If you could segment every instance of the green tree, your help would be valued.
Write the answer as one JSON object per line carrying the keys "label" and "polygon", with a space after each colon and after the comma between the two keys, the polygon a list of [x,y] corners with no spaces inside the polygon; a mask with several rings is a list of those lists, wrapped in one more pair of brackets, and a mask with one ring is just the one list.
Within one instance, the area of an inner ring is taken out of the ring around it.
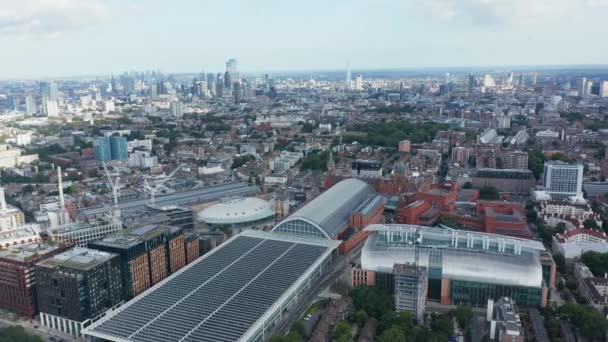
{"label": "green tree", "polygon": [[459,305],[454,309],[450,310],[450,315],[455,318],[457,322],[461,329],[466,330],[470,327],[471,321],[473,317],[473,313],[470,307],[463,305]]}
{"label": "green tree", "polygon": [[566,224],[563,222],[559,222],[556,226],[555,228],[556,232],[561,234],[562,232],[563,234],[566,229]]}
{"label": "green tree", "polygon": [[602,277],[608,272],[608,253],[599,253],[591,251],[582,254],[581,260],[584,264],[589,267],[592,272],[595,276]]}
{"label": "green tree", "polygon": [[362,309],[360,309],[353,313],[353,318],[352,316],[353,321],[358,325],[356,326],[362,327],[365,323],[368,318],[368,315],[366,311]]}
{"label": "green tree", "polygon": [[560,254],[557,253],[553,255],[553,258],[556,264],[558,272],[563,273],[567,272],[566,271],[566,264],[564,256],[561,254]]}
{"label": "green tree", "polygon": [[598,229],[600,228],[598,224],[597,224],[595,220],[591,219],[586,219],[583,223],[584,227],[590,229]]}
{"label": "green tree", "polygon": [[586,337],[595,341],[604,341],[608,327],[608,322],[605,316],[590,305],[570,304],[566,304],[559,308],[558,312],[564,316]]}
{"label": "green tree", "polygon": [[380,342],[407,342],[406,337],[403,331],[396,326],[393,327],[385,331],[378,337],[377,341]]}
{"label": "green tree", "polygon": [[545,157],[542,151],[536,150],[530,150],[532,151],[528,151],[528,167],[533,173],[536,179],[539,179],[543,171],[545,159]]}
{"label": "green tree", "polygon": [[302,320],[297,320],[293,322],[291,327],[291,331],[298,333],[299,335],[303,337],[307,337],[307,330],[305,324]]}
{"label": "green tree", "polygon": [[368,286],[360,286],[355,288],[351,291],[350,295],[353,300],[354,305],[357,310],[363,309],[372,317],[380,318],[385,313],[393,311],[393,296],[385,290],[378,287]]}
{"label": "green tree", "polygon": [[351,340],[352,338],[352,327],[350,323],[346,321],[340,321],[336,324],[333,336],[335,342],[336,341],[340,341],[338,342],[346,341],[346,342]]}
{"label": "green tree", "polygon": [[480,195],[480,199],[489,200],[495,200],[499,199],[499,192],[497,188],[493,186],[483,186],[479,189]]}

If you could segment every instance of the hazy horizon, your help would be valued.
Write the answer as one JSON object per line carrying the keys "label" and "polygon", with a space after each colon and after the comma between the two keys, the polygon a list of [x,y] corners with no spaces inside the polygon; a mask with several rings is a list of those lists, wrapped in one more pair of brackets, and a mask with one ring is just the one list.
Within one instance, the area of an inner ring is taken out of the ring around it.
{"label": "hazy horizon", "polygon": [[0,59],[0,79],[31,79],[110,75],[132,70],[158,70],[174,74],[224,70],[225,60],[235,57],[239,62],[239,69],[246,73],[343,70],[349,61],[353,70],[421,69],[450,68],[496,68],[520,66],[562,67],[607,65],[608,61],[608,46],[598,43],[596,38],[608,32],[604,24],[608,0],[413,0],[408,2],[393,0],[340,0],[328,3],[318,0],[293,3],[274,0],[262,0],[254,3],[234,0],[220,2],[184,0],[171,4],[158,0],[0,0],[0,43],[4,47]]}

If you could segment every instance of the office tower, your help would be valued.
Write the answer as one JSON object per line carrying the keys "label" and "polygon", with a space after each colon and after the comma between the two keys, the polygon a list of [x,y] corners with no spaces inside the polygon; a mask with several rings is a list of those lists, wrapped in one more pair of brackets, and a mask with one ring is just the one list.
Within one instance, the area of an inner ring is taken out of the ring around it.
{"label": "office tower", "polygon": [[[230,81],[233,82],[239,81],[240,79],[238,68],[238,63],[236,59],[229,59],[226,63],[226,71],[231,77]],[[233,84],[229,83],[227,83],[231,86]]]}
{"label": "office tower", "polygon": [[41,82],[40,84],[40,88],[41,94],[43,101],[43,103],[47,101],[54,101],[58,100],[58,97],[59,93],[57,84],[53,82]]}
{"label": "office tower", "polygon": [[166,94],[166,89],[165,82],[161,80],[159,80],[157,84],[157,93],[160,94]]}
{"label": "office tower", "polygon": [[75,336],[81,336],[80,331],[85,327],[89,320],[94,319],[101,315],[124,300],[124,293],[122,288],[120,256],[116,254],[90,249],[78,247],[46,259],[35,264],[34,269],[36,279],[37,297],[42,325]]}
{"label": "office tower", "polygon": [[181,117],[183,114],[183,110],[182,105],[180,101],[172,101],[170,104],[170,112],[172,116],[177,117]]}
{"label": "office tower", "polygon": [[404,312],[411,312],[416,322],[422,322],[424,317],[427,296],[428,278],[426,268],[409,264],[394,264],[393,268],[394,284],[394,294],[395,310],[397,313]]}
{"label": "office tower", "polygon": [[523,73],[521,74],[520,75],[519,86],[522,87],[526,86],[525,85],[525,74]]}
{"label": "office tower", "polygon": [[127,73],[124,73],[121,77],[121,83],[123,87],[124,92],[125,96],[133,92],[135,88],[135,79]]}
{"label": "office tower", "polygon": [[111,160],[128,160],[128,145],[126,137],[118,136],[112,136],[109,138],[110,142]]}
{"label": "office tower", "polygon": [[514,81],[514,73],[512,72],[511,71],[508,75],[507,81],[507,85],[510,86],[512,86]]}
{"label": "office tower", "polygon": [[177,227],[164,225],[150,224],[138,228],[126,229],[118,233],[90,243],[88,248],[119,254],[121,259],[122,285],[127,299],[133,298],[164,279],[169,275],[182,268],[186,263],[186,242],[183,230]]}
{"label": "office tower", "polygon": [[94,143],[95,155],[95,159],[99,161],[108,161],[112,160],[111,153],[110,141],[109,137],[102,137],[97,139]]}
{"label": "office tower", "polygon": [[493,77],[490,75],[485,73],[483,81],[483,86],[487,88],[492,88],[495,86],[495,82]]}
{"label": "office tower", "polygon": [[359,91],[363,90],[363,80],[362,75],[358,75],[355,80],[355,90]]}
{"label": "office tower", "polygon": [[600,84],[599,92],[599,96],[603,98],[608,98],[608,81],[601,81]]}
{"label": "office tower", "polygon": [[231,82],[231,75],[229,71],[226,71],[224,74],[224,88],[227,90],[231,90],[232,85]]}
{"label": "office tower", "polygon": [[471,74],[469,74],[468,77],[468,95],[471,96],[472,96],[474,92],[475,82],[475,76]]}
{"label": "office tower", "polygon": [[199,92],[200,94],[203,98],[207,96],[208,92],[208,83],[205,81],[200,81],[199,86]]}
{"label": "office tower", "polygon": [[593,83],[591,80],[588,80],[585,85],[584,96],[588,96],[587,97],[592,95],[592,91]]}
{"label": "office tower", "polygon": [[235,103],[238,103],[242,98],[242,87],[240,82],[234,82],[232,89],[232,95]]}
{"label": "office tower", "polygon": [[60,242],[51,244],[46,242],[34,242],[27,244],[0,249],[0,292],[0,309],[7,309],[27,318],[32,319],[37,315],[38,309],[36,291],[36,279],[34,271],[34,264],[39,261],[43,260],[56,254],[63,252],[69,245]]}
{"label": "office tower", "polygon": [[208,73],[207,76],[206,75],[208,85],[210,85],[215,82],[215,77],[213,73]]}
{"label": "office tower", "polygon": [[222,97],[223,95],[224,81],[222,77],[221,73],[218,73],[216,77],[215,87],[215,91],[216,97]]}
{"label": "office tower", "polygon": [[158,85],[156,84],[151,84],[150,87],[150,96],[153,100],[154,99],[158,98]]}
{"label": "office tower", "polygon": [[503,155],[503,169],[521,169],[523,170],[528,169],[528,156],[527,152],[517,151],[508,152]]}
{"label": "office tower", "polygon": [[200,96],[200,91],[199,82],[197,78],[194,78],[192,82],[192,84],[190,88],[190,92],[188,92],[194,96]]}
{"label": "office tower", "polygon": [[31,94],[27,94],[25,100],[26,115],[27,114],[35,114],[36,112],[36,102],[34,96]]}
{"label": "office tower", "polygon": [[570,164],[559,161],[551,161],[544,164],[543,183],[546,192],[551,195],[555,199],[564,199],[575,196],[578,197],[583,197],[582,189],[583,171],[583,165],[579,164]]}
{"label": "office tower", "polygon": [[584,97],[586,95],[585,93],[587,81],[586,77],[584,77],[580,80],[579,89],[579,95],[580,97]]}
{"label": "office tower", "polygon": [[17,100],[12,95],[8,95],[10,96],[7,96],[6,105],[6,109],[9,111],[13,111],[17,109],[18,105],[17,103],[16,105]]}
{"label": "office tower", "polygon": [[352,88],[352,80],[350,63],[347,63],[347,67],[345,79],[345,89],[347,90],[351,90]]}
{"label": "office tower", "polygon": [[110,91],[113,93],[117,92],[116,91],[116,87],[117,89],[116,84],[117,86],[116,80],[112,74],[111,78],[111,82],[110,83],[111,87]]}
{"label": "office tower", "polygon": [[55,117],[59,116],[59,109],[58,104],[56,100],[49,100],[44,103],[45,105],[45,112],[48,117]]}
{"label": "office tower", "polygon": [[532,76],[532,85],[535,86],[537,85],[537,79],[538,75],[535,71]]}

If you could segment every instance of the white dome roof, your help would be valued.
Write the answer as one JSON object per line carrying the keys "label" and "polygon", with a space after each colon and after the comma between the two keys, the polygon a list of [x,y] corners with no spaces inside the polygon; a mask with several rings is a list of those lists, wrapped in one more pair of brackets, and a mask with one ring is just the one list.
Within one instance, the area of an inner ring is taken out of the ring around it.
{"label": "white dome roof", "polygon": [[243,223],[260,220],[274,215],[274,213],[271,202],[254,197],[226,199],[219,203],[210,206],[201,211],[197,216],[197,220],[210,224],[228,224]]}

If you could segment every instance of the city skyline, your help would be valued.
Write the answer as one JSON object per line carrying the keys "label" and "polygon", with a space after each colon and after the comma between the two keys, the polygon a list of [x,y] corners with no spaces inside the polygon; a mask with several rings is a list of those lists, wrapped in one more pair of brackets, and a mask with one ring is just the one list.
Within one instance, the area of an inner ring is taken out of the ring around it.
{"label": "city skyline", "polygon": [[[28,0],[17,3],[0,2],[0,41],[6,48],[0,64],[0,75],[5,79],[38,78],[114,74],[122,70],[158,69],[172,73],[195,72],[199,70],[223,70],[226,59],[232,57],[239,59],[242,72],[270,72],[312,70],[342,70],[349,60],[354,69],[430,68],[523,65],[599,65],[608,60],[608,48],[594,43],[594,37],[603,32],[601,12],[608,4],[604,0],[575,1],[571,0],[547,1],[451,1],[447,0],[419,1],[403,4],[396,1],[384,0],[372,7],[367,1],[339,1],[329,5],[317,1],[304,4],[285,4],[274,1],[265,1],[254,5],[239,1],[217,3],[184,1],[178,6],[169,7],[154,1],[85,0],[39,1]],[[568,41],[577,41],[577,48],[563,48]],[[569,30],[562,30],[566,19]]]}

